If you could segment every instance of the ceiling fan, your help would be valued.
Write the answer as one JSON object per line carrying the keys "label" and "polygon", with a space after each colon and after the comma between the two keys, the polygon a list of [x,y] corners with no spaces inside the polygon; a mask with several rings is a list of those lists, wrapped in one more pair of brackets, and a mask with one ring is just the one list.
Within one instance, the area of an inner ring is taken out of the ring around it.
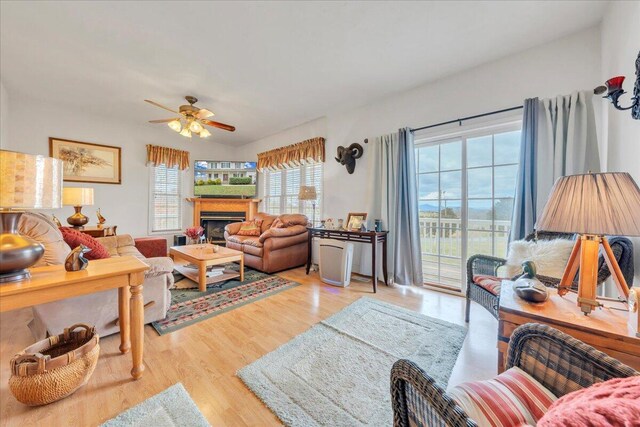
{"label": "ceiling fan", "polygon": [[202,138],[206,138],[212,134],[203,126],[205,125],[218,128],[232,132],[235,131],[235,127],[230,125],[210,120],[208,118],[214,116],[214,113],[204,108],[193,106],[199,100],[192,96],[184,96],[189,105],[181,105],[177,111],[150,100],[144,100],[148,103],[180,115],[179,117],[157,120],[150,120],[149,123],[166,123],[173,130],[186,137],[191,138],[193,132]]}

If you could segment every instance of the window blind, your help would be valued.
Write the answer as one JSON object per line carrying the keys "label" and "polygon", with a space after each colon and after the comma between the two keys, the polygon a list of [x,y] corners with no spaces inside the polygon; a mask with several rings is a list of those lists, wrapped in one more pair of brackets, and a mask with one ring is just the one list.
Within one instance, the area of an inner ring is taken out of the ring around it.
{"label": "window blind", "polygon": [[152,187],[151,206],[151,232],[160,232],[177,231],[181,229],[182,222],[181,217],[181,171],[176,167],[167,168],[164,164],[152,168],[152,176],[151,183]]}
{"label": "window blind", "polygon": [[300,201],[298,197],[300,186],[315,186],[317,194],[316,207],[316,222],[320,219],[322,208],[322,195],[323,193],[322,182],[323,163],[312,163],[293,168],[284,169],[273,171],[265,170],[262,174],[264,201],[263,209],[268,213],[274,215],[278,215],[286,213],[301,213],[305,215],[310,219],[313,217],[313,205],[312,201]]}

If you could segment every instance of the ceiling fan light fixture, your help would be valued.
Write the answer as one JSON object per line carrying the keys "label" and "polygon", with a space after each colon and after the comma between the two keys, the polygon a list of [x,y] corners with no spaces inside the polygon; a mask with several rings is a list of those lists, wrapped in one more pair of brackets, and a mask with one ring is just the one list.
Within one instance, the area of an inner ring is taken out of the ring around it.
{"label": "ceiling fan light fixture", "polygon": [[199,133],[203,130],[203,126],[197,121],[195,120],[191,122],[189,126],[190,131],[194,132],[195,133]]}
{"label": "ceiling fan light fixture", "polygon": [[203,128],[202,129],[199,134],[200,137],[202,138],[206,138],[210,136],[211,134],[207,129]]}
{"label": "ceiling fan light fixture", "polygon": [[173,130],[177,132],[179,132],[182,130],[182,126],[180,120],[177,119],[167,123],[168,126]]}
{"label": "ceiling fan light fixture", "polygon": [[185,126],[180,133],[180,135],[190,138],[192,137],[192,134],[189,128]]}

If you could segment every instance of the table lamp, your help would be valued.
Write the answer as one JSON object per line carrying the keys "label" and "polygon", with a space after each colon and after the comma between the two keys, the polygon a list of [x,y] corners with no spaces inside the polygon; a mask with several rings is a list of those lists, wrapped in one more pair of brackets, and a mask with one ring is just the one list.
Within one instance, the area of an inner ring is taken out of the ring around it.
{"label": "table lamp", "polygon": [[596,300],[599,247],[603,247],[603,254],[621,297],[627,300],[629,293],[629,289],[605,235],[640,236],[640,190],[630,174],[616,172],[565,176],[556,181],[540,218],[536,224],[536,229],[549,231],[579,234],[562,277],[558,290],[559,295],[565,295],[569,290],[579,267],[579,282],[577,304],[585,315],[600,305]]}
{"label": "table lamp", "polygon": [[0,150],[0,284],[26,279],[30,276],[27,268],[35,264],[44,255],[44,246],[29,237],[20,235],[18,231],[18,226],[20,218],[25,209],[55,209],[61,207],[61,197],[63,164],[61,160],[39,155],[31,155],[4,150]]}
{"label": "table lamp", "polygon": [[94,204],[94,197],[93,188],[64,187],[63,192],[63,204],[74,206],[75,213],[67,218],[67,222],[75,228],[79,228],[88,223],[89,218],[81,213],[82,206],[89,206]]}
{"label": "table lamp", "polygon": [[315,226],[315,213],[317,194],[315,186],[300,186],[299,194],[298,196],[299,200],[303,200],[312,201],[313,211],[312,226]]}

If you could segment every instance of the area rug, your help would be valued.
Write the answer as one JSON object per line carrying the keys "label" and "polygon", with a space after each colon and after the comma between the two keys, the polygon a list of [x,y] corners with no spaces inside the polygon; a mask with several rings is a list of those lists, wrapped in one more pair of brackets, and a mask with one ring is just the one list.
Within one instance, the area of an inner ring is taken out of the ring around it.
{"label": "area rug", "polygon": [[466,334],[464,327],[416,313],[393,305],[368,298],[361,298],[341,311],[316,325],[277,349],[238,371],[238,375],[253,392],[288,426],[350,426],[365,425],[386,426],[394,424],[390,398],[390,374],[393,363],[401,358],[411,359],[424,369],[442,386],[446,386]]}
{"label": "area rug", "polygon": [[210,425],[207,421],[182,385],[178,383],[160,393],[131,408],[103,424],[102,427],[195,427],[209,427]]}
{"label": "area rug", "polygon": [[[171,305],[164,319],[151,324],[160,335],[167,334],[247,304],[300,285],[299,283],[288,280],[281,277],[260,272],[245,267],[244,282],[235,279],[220,283],[208,285],[206,292],[200,292],[196,283],[185,277],[176,283],[176,288],[171,290]],[[227,264],[224,268],[236,269],[240,268],[235,264]]]}

